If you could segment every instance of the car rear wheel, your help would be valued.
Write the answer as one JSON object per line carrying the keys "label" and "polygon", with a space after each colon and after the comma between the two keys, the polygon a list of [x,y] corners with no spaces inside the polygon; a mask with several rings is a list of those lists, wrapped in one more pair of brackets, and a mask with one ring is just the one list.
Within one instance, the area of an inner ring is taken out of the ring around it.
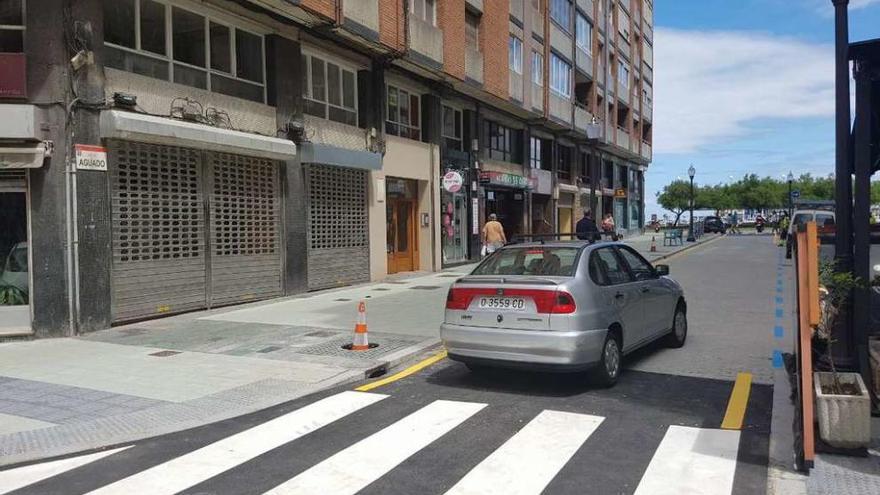
{"label": "car rear wheel", "polygon": [[686,311],[683,304],[679,303],[674,314],[672,330],[667,337],[667,346],[673,348],[680,348],[684,346],[687,336],[688,327]]}
{"label": "car rear wheel", "polygon": [[621,370],[622,358],[622,354],[618,336],[613,332],[609,331],[604,342],[602,352],[601,361],[594,372],[596,381],[603,387],[611,387],[616,383]]}

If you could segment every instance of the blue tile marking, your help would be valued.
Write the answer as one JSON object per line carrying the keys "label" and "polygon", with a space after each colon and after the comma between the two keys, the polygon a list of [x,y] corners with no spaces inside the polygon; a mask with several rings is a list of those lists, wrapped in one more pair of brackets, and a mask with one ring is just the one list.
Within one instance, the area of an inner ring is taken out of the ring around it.
{"label": "blue tile marking", "polygon": [[774,328],[774,337],[778,339],[779,339],[783,338],[784,334],[784,328],[780,325],[776,325]]}
{"label": "blue tile marking", "polygon": [[773,367],[778,369],[783,367],[783,361],[782,352],[778,349],[773,351],[773,357],[772,359]]}
{"label": "blue tile marking", "polygon": [[775,312],[776,316],[776,318],[782,318],[783,316],[783,309],[779,308],[777,308]]}
{"label": "blue tile marking", "polygon": [[783,291],[783,287],[781,286],[777,286],[776,291],[778,293],[782,293]]}
{"label": "blue tile marking", "polygon": [[776,304],[783,304],[784,300],[785,299],[781,296],[777,296],[775,299]]}

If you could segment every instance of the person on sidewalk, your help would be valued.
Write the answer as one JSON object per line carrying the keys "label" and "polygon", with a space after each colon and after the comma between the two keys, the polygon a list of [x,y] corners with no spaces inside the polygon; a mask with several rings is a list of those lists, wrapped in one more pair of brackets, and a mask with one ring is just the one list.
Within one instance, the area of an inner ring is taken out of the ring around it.
{"label": "person on sidewalk", "polygon": [[619,240],[615,231],[615,224],[613,216],[611,213],[607,213],[604,218],[602,222],[602,230],[604,234],[610,237],[614,241]]}
{"label": "person on sidewalk", "polygon": [[497,219],[497,215],[493,213],[489,215],[489,220],[484,226],[482,230],[483,243],[485,254],[483,255],[488,255],[493,253],[508,242],[502,225]]}
{"label": "person on sidewalk", "polygon": [[592,216],[592,212],[588,207],[584,211],[584,217],[576,223],[576,230],[577,238],[581,240],[588,240],[595,243],[599,236],[599,231],[595,221]]}

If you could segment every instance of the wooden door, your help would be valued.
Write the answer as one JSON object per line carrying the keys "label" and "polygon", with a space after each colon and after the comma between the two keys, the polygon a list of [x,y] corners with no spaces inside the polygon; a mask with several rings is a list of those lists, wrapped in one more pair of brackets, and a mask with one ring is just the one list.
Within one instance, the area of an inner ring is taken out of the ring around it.
{"label": "wooden door", "polygon": [[411,200],[389,198],[386,205],[386,223],[388,266],[388,273],[394,273],[418,270],[418,264],[416,258],[416,250],[415,202]]}

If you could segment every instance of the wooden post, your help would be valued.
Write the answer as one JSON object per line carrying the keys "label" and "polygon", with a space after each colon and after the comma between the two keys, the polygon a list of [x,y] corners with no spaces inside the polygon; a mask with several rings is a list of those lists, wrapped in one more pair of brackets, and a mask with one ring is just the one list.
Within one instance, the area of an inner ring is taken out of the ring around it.
{"label": "wooden post", "polygon": [[[810,242],[808,232],[797,232],[797,240],[798,252],[796,257],[797,261],[798,280],[798,321],[800,344],[799,348],[800,368],[800,392],[802,411],[803,442],[804,460],[807,467],[812,467],[815,455],[814,425],[812,367],[812,357],[811,340],[812,336],[810,292],[811,281],[809,260]],[[815,240],[815,224],[813,224],[813,231]],[[819,278],[816,274],[813,278]]]}

